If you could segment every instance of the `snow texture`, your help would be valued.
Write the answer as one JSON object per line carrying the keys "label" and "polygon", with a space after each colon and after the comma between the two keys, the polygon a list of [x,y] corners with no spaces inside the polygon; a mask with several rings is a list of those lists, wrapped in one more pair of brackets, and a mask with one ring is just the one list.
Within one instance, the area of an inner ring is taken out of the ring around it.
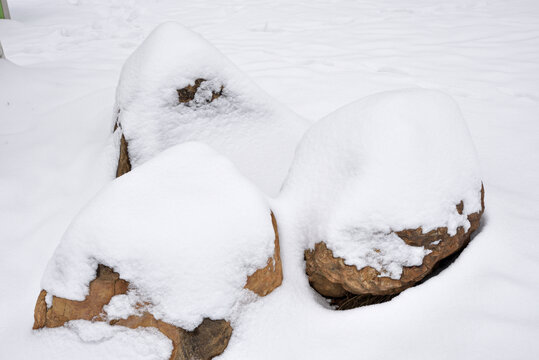
{"label": "snow texture", "polygon": [[129,316],[134,315],[140,316],[146,311],[150,310],[149,307],[141,302],[142,296],[133,288],[128,290],[127,294],[116,295],[112,297],[108,304],[106,304],[103,308],[104,313],[108,320],[123,319],[127,319]]}
{"label": "snow texture", "polygon": [[536,240],[539,229],[539,5],[536,0],[406,0],[317,1],[295,0],[204,0],[185,2],[174,0],[146,1],[120,0],[18,0],[9,2],[13,20],[0,20],[0,40],[9,61],[0,61],[0,248],[0,358],[14,360],[169,359],[171,344],[162,337],[117,326],[113,337],[97,342],[84,342],[70,327],[32,331],[34,307],[45,267],[72,218],[105,185],[112,181],[115,166],[111,122],[116,87],[123,63],[156,26],[165,21],[178,21],[202,35],[259,85],[265,92],[312,122],[347,104],[377,92],[414,87],[441,90],[453,97],[461,109],[477,149],[487,202],[481,229],[458,259],[439,275],[385,303],[346,311],[333,311],[312,291],[305,276],[304,249],[304,214],[294,212],[295,203],[271,201],[279,226],[284,278],[282,286],[243,310],[233,325],[234,330],[230,344],[219,360],[266,359],[401,359],[526,360],[539,358],[539,247]]}
{"label": "snow texture", "polygon": [[[304,225],[309,248],[322,241],[333,251],[335,256],[344,258],[346,263],[361,268],[369,266],[394,279],[400,278],[403,266],[421,265],[424,256],[430,252],[422,247],[408,246],[393,231],[422,227],[424,233],[439,227],[447,227],[450,234],[454,235],[458,227],[469,228],[467,215],[481,210],[481,181],[476,153],[468,130],[457,104],[448,95],[432,90],[411,89],[379,93],[345,106],[322,119],[311,127],[300,144],[282,195],[289,202],[297,203],[295,211],[304,215]],[[464,201],[464,211],[460,215],[455,206]]]}
{"label": "snow texture", "polygon": [[[127,142],[132,166],[136,167],[170,146],[187,141],[203,141],[232,160],[245,175],[270,195],[276,195],[288,170],[297,144],[307,126],[304,120],[269,97],[234,65],[202,37],[176,23],[167,23],[158,27],[130,57],[123,68],[117,91],[117,103],[120,123]],[[195,84],[196,79],[203,79],[194,99],[186,103],[179,103],[177,90]],[[211,102],[213,94],[221,95]]]}
{"label": "snow texture", "polygon": [[[275,234],[272,226],[269,206],[263,195],[237,171],[231,162],[213,151],[205,144],[188,142],[168,149],[150,161],[115,180],[84,208],[69,227],[49,263],[42,281],[42,287],[53,295],[74,300],[83,300],[87,294],[89,281],[94,280],[98,263],[110,266],[140,294],[138,301],[150,303],[149,311],[157,318],[188,330],[196,328],[205,316],[214,319],[228,319],[236,303],[243,294],[247,276],[264,267],[273,254]],[[128,296],[115,297],[108,308],[114,317],[125,317],[132,314],[134,300]]]}

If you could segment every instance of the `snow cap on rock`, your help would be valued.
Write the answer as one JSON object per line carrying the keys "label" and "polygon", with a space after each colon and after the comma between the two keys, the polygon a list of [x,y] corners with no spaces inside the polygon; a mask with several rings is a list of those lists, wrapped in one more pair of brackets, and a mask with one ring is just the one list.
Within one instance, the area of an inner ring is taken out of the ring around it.
{"label": "snow cap on rock", "polygon": [[[264,266],[273,254],[275,237],[269,206],[265,197],[259,190],[241,175],[230,161],[201,143],[186,143],[168,149],[143,165],[120,177],[104,188],[78,215],[67,230],[49,263],[42,281],[42,286],[49,294],[73,300],[83,300],[88,293],[88,283],[95,278],[97,265],[102,264],[111,267],[133,286],[142,302],[151,303],[149,311],[157,318],[191,331],[206,317],[217,319],[228,319],[238,302],[246,293],[244,287],[247,277]],[[121,313],[117,303],[115,313]]]}
{"label": "snow cap on rock", "polygon": [[307,126],[305,121],[269,97],[219,51],[199,35],[175,23],[165,23],[154,30],[144,42],[129,58],[123,68],[117,91],[117,107],[120,125],[128,145],[130,162],[135,168],[170,146],[187,141],[200,141],[208,144],[232,160],[241,172],[268,194],[276,195],[280,188],[292,161],[295,148]]}
{"label": "snow cap on rock", "polygon": [[[403,266],[420,265],[428,251],[423,248],[408,245],[393,232],[422,227],[424,232],[440,227],[446,227],[451,235],[461,226],[467,230],[470,225],[466,215],[481,211],[481,181],[476,153],[467,127],[456,102],[449,96],[437,91],[418,89],[407,89],[376,94],[350,104],[330,114],[316,123],[305,135],[299,147],[289,175],[284,185],[282,197],[294,205],[297,213],[302,214],[299,226],[303,226],[307,248],[324,241],[336,257],[342,257],[347,264],[361,268],[371,266],[386,276],[399,279]],[[456,207],[462,200],[464,204],[463,214],[458,213]]]}

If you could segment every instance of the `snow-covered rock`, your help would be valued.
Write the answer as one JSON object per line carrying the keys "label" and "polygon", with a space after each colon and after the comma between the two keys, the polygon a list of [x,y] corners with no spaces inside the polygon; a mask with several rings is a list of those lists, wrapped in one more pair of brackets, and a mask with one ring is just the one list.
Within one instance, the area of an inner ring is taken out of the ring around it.
{"label": "snow-covered rock", "polygon": [[[282,277],[276,224],[265,196],[257,188],[241,175],[230,161],[204,144],[190,142],[172,147],[108,185],[78,215],[67,230],[48,265],[42,281],[43,291],[36,307],[36,327],[56,327],[74,319],[97,320],[120,320],[119,324],[134,327],[159,321],[183,331],[192,331],[207,319],[232,321],[243,304],[257,298],[253,293],[264,296],[281,284]],[[116,274],[112,282],[96,273],[98,266]],[[132,316],[143,317],[126,323]],[[174,341],[167,331],[161,331],[166,335]]]}
{"label": "snow-covered rock", "polygon": [[110,268],[103,265],[98,265],[95,279],[89,283],[89,293],[83,301],[76,301],[49,295],[44,289],[40,294],[35,308],[33,329],[50,328],[56,328],[64,325],[68,328],[76,331],[83,341],[89,341],[98,342],[111,336],[112,328],[105,325],[104,321],[109,321],[109,325],[117,325],[132,329],[149,328],[167,338],[172,346],[168,351],[170,360],[189,360],[193,359],[208,360],[222,353],[226,348],[232,334],[232,328],[229,322],[225,320],[213,320],[206,317],[194,331],[188,331],[157,319],[150,313],[145,310],[145,304],[140,304],[133,291],[127,292],[131,285]]}
{"label": "snow-covered rock", "polygon": [[389,294],[399,292],[424,278],[436,263],[466,245],[473,230],[477,229],[483,208],[482,197],[482,185],[476,153],[464,120],[456,103],[447,95],[431,90],[411,89],[376,94],[346,106],[322,119],[308,131],[300,144],[282,195],[300,216],[299,227],[303,229],[306,250],[307,270],[311,283],[323,295],[338,297],[350,292],[356,294]]}
{"label": "snow-covered rock", "polygon": [[124,156],[119,159],[125,169],[127,150],[130,166],[137,167],[170,146],[188,141],[200,141],[206,143],[232,160],[242,173],[269,195],[277,195],[293,158],[295,148],[307,126],[305,121],[269,97],[221,53],[199,35],[175,23],[165,23],[153,31],[145,41],[128,59],[123,68],[117,91],[118,124],[124,138],[123,148]]}

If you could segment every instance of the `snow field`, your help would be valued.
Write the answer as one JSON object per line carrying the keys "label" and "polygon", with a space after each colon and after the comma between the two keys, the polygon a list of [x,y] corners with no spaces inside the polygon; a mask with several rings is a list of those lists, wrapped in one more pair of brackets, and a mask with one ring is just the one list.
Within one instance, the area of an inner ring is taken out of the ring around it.
{"label": "snow field", "polygon": [[234,335],[222,359],[372,358],[441,359],[531,359],[538,354],[539,320],[538,299],[539,249],[535,241],[539,228],[539,148],[537,119],[539,112],[539,8],[535,0],[500,1],[395,1],[219,1],[211,0],[183,3],[172,0],[137,2],[130,0],[101,1],[19,0],[9,2],[13,21],[0,21],[0,39],[10,63],[0,60],[0,284],[4,290],[0,303],[0,357],[15,359],[41,358],[46,359],[167,359],[170,345],[149,333],[125,330],[102,342],[83,341],[73,329],[32,332],[33,310],[46,264],[74,216],[112,177],[115,151],[110,133],[115,91],[124,62],[154,28],[165,21],[176,21],[201,34],[266,92],[308,120],[316,121],[346,104],[377,92],[414,87],[440,90],[452,96],[461,109],[477,151],[483,181],[487,192],[483,228],[455,263],[432,281],[408,290],[388,303],[339,313],[325,308],[323,301],[311,291],[304,274],[302,230],[295,226],[304,220],[279,200],[270,202],[279,217],[285,282],[267,298],[246,307],[234,327]]}

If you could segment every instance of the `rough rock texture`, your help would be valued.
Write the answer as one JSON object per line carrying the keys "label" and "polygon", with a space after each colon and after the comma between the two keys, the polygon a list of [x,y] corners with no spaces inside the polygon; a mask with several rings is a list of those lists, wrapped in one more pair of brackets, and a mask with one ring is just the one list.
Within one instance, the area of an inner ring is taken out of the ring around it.
{"label": "rough rock texture", "polygon": [[[61,326],[71,320],[108,321],[103,306],[108,304],[113,296],[127,293],[130,284],[122,278],[109,267],[99,264],[97,270],[96,277],[89,285],[89,295],[82,301],[76,301],[52,296],[52,306],[48,308],[46,302],[47,291],[42,290],[37,300],[34,313],[34,330],[46,327],[52,328]],[[139,316],[131,316],[127,319],[113,320],[109,324],[124,326],[131,328],[146,327],[155,327],[171,340],[173,344],[173,350],[170,360],[210,359],[221,354],[226,348],[232,333],[232,328],[229,322],[222,320],[213,320],[206,318],[194,331],[190,332],[154,318],[152,314],[145,312]],[[264,296],[270,293],[282,283],[283,276],[280,255],[279,238],[276,220],[272,212],[271,217],[275,235],[275,248],[273,257],[269,258],[266,267],[258,270],[247,278],[245,287],[260,296]]]}
{"label": "rough rock texture", "polygon": [[274,256],[268,259],[267,267],[258,270],[250,276],[248,278],[245,287],[260,296],[265,296],[270,293],[276,288],[281,285],[283,279],[282,266],[280,255],[280,250],[278,230],[276,220],[273,212],[271,215],[275,236],[275,241]]}
{"label": "rough rock texture", "polygon": [[126,326],[130,328],[147,327],[155,327],[172,341],[173,345],[173,350],[170,359],[172,360],[211,359],[223,353],[227,346],[232,334],[232,328],[229,322],[222,320],[213,320],[206,318],[203,321],[194,331],[190,332],[156,319],[150,313],[145,313],[140,316],[130,316],[129,318],[111,322],[114,325]]}
{"label": "rough rock texture", "polygon": [[[119,177],[128,172],[131,171],[131,162],[129,159],[129,152],[127,149],[128,145],[124,135],[122,132],[122,136],[120,142],[120,154],[118,158],[118,165],[116,169],[116,177]],[[177,90],[178,94],[178,99],[180,103],[188,103],[195,98],[198,89],[202,83],[206,81],[205,79],[196,79],[194,85],[187,85],[186,87]],[[212,92],[212,95],[208,102],[211,102],[219,97],[223,94],[223,87],[221,86],[220,92]],[[116,119],[116,123],[114,126],[114,132],[119,126],[121,132],[121,127],[118,121],[119,115]]]}
{"label": "rough rock texture", "polygon": [[[120,275],[107,266],[99,265],[95,279],[90,284],[89,293],[85,300],[81,301],[70,300],[53,296],[52,305],[49,309],[45,301],[46,291],[42,290],[36,303],[34,316],[35,320],[33,328],[38,329],[45,327],[58,327],[64,325],[67,321],[81,319],[95,321],[106,321],[106,316],[102,307],[107,304],[113,296],[127,293],[129,283],[119,277]],[[232,328],[227,321],[206,319],[193,331],[189,332],[160,320],[156,320],[151,313],[145,312],[139,316],[131,316],[126,319],[114,320],[110,321],[110,325],[119,325],[131,328],[146,327],[155,327],[171,340],[173,344],[173,349],[170,360],[210,359],[222,353],[226,348],[232,333]]]}
{"label": "rough rock texture", "polygon": [[[118,164],[116,173],[116,177],[119,177],[127,172],[131,171],[131,166],[128,149],[128,144],[126,138],[122,132],[120,143],[120,151],[118,160]],[[194,85],[187,85],[186,87],[177,90],[179,102],[187,104],[194,99],[198,89],[202,83],[207,80],[200,78],[196,79]],[[218,98],[222,95],[223,91],[222,85],[219,92],[212,92],[212,95],[208,102],[211,102]],[[119,112],[117,118],[114,131],[119,127],[121,132],[121,126],[119,123]]]}
{"label": "rough rock texture", "polygon": [[128,286],[128,282],[120,278],[118,273],[116,273],[110,268],[103,265],[99,265],[97,271],[96,278],[89,285],[89,294],[84,301],[75,301],[53,296],[52,305],[48,310],[45,301],[46,291],[42,290],[37,301],[34,316],[35,320],[33,329],[45,327],[58,327],[64,325],[67,321],[76,319],[89,320],[98,320],[102,321],[101,315],[103,306],[107,304],[113,296],[127,293]]}
{"label": "rough rock texture", "polygon": [[[380,273],[372,267],[365,267],[359,270],[354,266],[346,265],[343,259],[334,257],[332,252],[323,241],[316,244],[314,249],[305,250],[306,270],[311,286],[324,296],[332,298],[348,297],[352,294],[370,296],[363,305],[386,301],[391,298],[386,296],[397,294],[423,280],[433,269],[438,262],[462,249],[469,243],[471,234],[478,229],[481,216],[484,210],[484,190],[482,187],[481,194],[482,211],[468,215],[471,226],[466,233],[462,227],[458,228],[457,233],[451,237],[447,232],[447,228],[441,227],[423,234],[422,228],[404,230],[395,233],[407,244],[413,246],[423,246],[433,252],[425,256],[421,266],[405,267],[400,279],[392,279],[388,277],[379,277]],[[457,205],[457,210],[462,214],[463,206],[462,202]],[[439,243],[432,244],[439,240]]]}
{"label": "rough rock texture", "polygon": [[[193,85],[187,85],[186,87],[177,90],[179,101],[181,103],[187,103],[194,99],[197,91],[201,84],[207,80],[198,77]],[[222,85],[219,92],[212,92],[212,98],[207,102],[211,102],[221,96],[223,91],[223,87]]]}
{"label": "rough rock texture", "polygon": [[118,177],[130,171],[131,171],[131,165],[128,153],[127,144],[127,142],[124,135],[122,134],[121,138],[119,159],[117,168],[116,177]]}
{"label": "rough rock texture", "polygon": [[[129,157],[128,150],[127,142],[123,133],[122,132],[120,143],[120,149],[117,168],[116,173],[116,177],[118,177],[130,171],[131,171],[131,165]],[[116,118],[116,122],[113,131],[115,132],[118,128],[122,129],[120,128],[118,119],[119,117],[119,110]]]}

